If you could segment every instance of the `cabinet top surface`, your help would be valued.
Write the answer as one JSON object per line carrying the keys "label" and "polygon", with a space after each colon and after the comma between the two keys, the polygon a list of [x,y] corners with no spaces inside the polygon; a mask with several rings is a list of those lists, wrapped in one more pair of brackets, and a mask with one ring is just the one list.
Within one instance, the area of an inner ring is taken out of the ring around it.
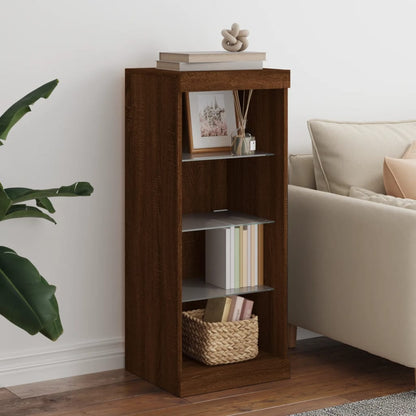
{"label": "cabinet top surface", "polygon": [[144,76],[145,77],[154,77],[172,82],[180,91],[198,91],[220,89],[228,90],[233,89],[277,89],[290,87],[290,70],[276,69],[267,68],[259,70],[213,71],[170,71],[153,68],[126,68],[126,77]]}

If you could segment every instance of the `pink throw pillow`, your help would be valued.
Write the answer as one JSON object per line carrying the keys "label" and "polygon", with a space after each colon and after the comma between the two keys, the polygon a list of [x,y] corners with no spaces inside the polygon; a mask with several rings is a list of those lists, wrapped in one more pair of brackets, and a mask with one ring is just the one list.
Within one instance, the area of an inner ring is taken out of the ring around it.
{"label": "pink throw pillow", "polygon": [[385,157],[383,169],[383,175],[384,183],[387,195],[404,198],[416,199],[416,141],[407,149],[402,159],[400,159]]}
{"label": "pink throw pillow", "polygon": [[416,141],[410,145],[402,157],[402,159],[416,159]]}

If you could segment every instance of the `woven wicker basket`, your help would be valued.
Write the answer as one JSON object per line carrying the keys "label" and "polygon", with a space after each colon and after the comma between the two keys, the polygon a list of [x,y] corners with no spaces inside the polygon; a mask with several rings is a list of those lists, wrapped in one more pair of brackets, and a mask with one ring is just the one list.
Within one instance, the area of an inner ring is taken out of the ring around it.
{"label": "woven wicker basket", "polygon": [[255,358],[258,354],[258,317],[253,314],[251,319],[228,322],[206,322],[202,320],[204,313],[204,309],[196,309],[198,310],[187,311],[182,313],[183,319],[183,353],[207,365],[215,365],[232,363],[249,360]]}

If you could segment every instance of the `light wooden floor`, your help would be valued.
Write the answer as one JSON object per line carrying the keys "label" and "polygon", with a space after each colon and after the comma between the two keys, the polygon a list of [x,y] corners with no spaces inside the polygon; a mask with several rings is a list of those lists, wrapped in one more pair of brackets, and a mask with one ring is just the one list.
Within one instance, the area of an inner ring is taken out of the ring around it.
{"label": "light wooden floor", "polygon": [[292,379],[181,399],[169,394],[122,370],[113,371],[0,389],[0,416],[79,416],[83,415],[106,416],[138,415],[199,416],[205,415],[214,416],[236,415],[261,416],[278,416],[340,404],[413,389],[413,370],[324,338],[317,338],[298,342],[297,348],[290,353],[292,366]]}

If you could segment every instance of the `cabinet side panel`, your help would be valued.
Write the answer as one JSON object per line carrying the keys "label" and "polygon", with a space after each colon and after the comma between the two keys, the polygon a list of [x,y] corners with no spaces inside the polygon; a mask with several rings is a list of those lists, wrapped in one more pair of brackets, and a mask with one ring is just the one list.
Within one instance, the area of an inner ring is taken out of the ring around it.
{"label": "cabinet side panel", "polygon": [[179,282],[182,271],[181,254],[182,249],[181,226],[181,159],[182,101],[174,79],[138,71],[132,73],[126,70],[126,157],[125,161],[126,203],[125,223],[126,277],[125,311],[126,319],[126,369],[167,390],[178,394],[181,370],[181,286]]}

